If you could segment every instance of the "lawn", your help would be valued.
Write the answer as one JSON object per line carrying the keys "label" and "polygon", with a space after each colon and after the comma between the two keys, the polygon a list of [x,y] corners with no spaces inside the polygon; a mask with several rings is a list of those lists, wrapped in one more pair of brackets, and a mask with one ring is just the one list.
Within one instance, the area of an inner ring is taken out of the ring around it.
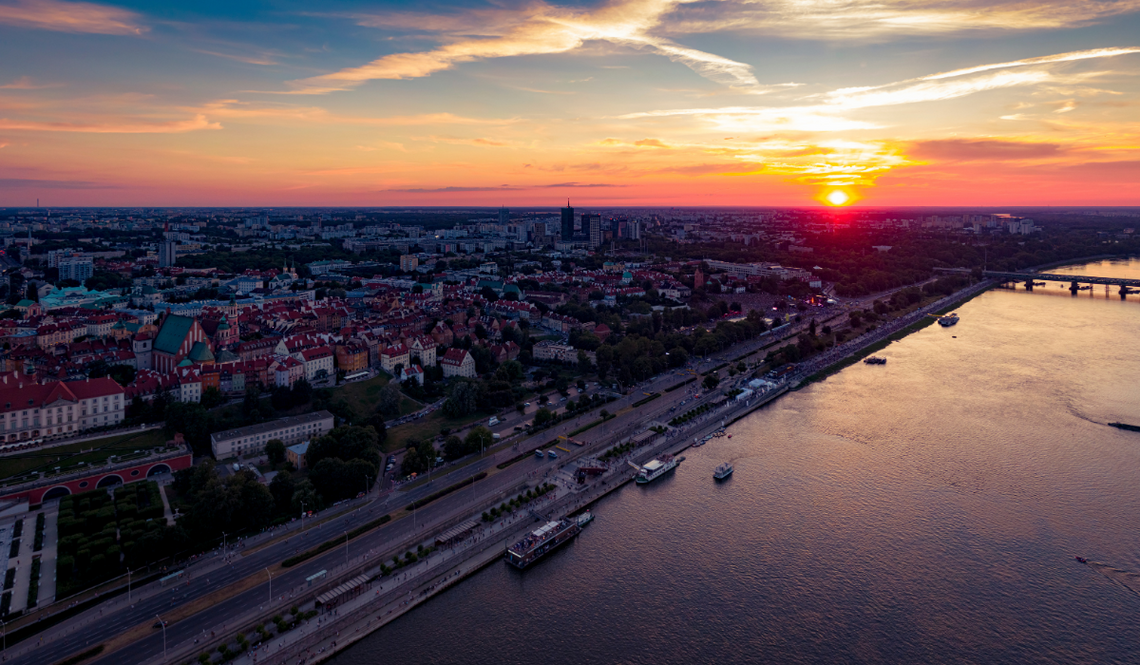
{"label": "lawn", "polygon": [[[354,412],[362,416],[366,416],[375,412],[379,397],[380,390],[390,382],[391,377],[382,373],[376,377],[367,381],[349,383],[333,389],[334,399],[344,399]],[[419,402],[406,396],[401,393],[399,415],[406,415],[421,409],[423,405]]]}
{"label": "lawn", "polygon": [[466,426],[489,418],[488,414],[478,413],[466,417],[453,419],[445,416],[440,409],[424,417],[387,430],[387,438],[384,445],[386,452],[405,448],[407,440],[411,438],[427,441],[440,434],[442,429],[447,428],[453,433]]}
{"label": "lawn", "polygon": [[163,445],[167,438],[162,429],[154,429],[143,432],[131,433],[44,449],[0,458],[0,479],[7,478],[35,470],[48,470],[58,466],[62,467],[73,466],[80,462],[90,464],[103,461],[108,457],[126,451],[143,450]]}

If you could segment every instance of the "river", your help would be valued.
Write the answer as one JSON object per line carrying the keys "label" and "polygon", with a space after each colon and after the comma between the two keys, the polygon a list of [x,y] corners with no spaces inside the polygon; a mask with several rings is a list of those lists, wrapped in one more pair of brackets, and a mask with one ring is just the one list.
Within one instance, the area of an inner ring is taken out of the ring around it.
{"label": "river", "polygon": [[[597,518],[575,541],[525,573],[496,563],[335,657],[336,665],[406,664],[757,663],[1136,663],[1140,656],[1140,434],[1106,426],[1115,420],[1140,425],[1140,298],[1097,290],[1076,296],[1052,283],[1033,292],[994,289],[961,306],[955,327],[929,326],[884,349],[885,366],[857,364],[754,413],[703,448],[690,450],[677,472],[647,487],[628,485],[596,505]],[[1140,261],[1119,260],[1057,270],[1083,274],[1140,278]],[[736,473],[723,484],[712,481],[713,467],[731,459]]]}

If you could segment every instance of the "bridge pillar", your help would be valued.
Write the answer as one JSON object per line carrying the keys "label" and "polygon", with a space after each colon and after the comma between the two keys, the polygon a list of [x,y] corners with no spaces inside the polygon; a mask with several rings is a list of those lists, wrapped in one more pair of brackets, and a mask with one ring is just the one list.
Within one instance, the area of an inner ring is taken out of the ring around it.
{"label": "bridge pillar", "polygon": [[1079,286],[1077,282],[1073,281],[1070,285],[1069,289],[1072,295],[1077,295],[1079,291]]}
{"label": "bridge pillar", "polygon": [[1032,291],[1034,287],[1033,284],[1033,278],[1031,278],[1025,281],[1025,289],[1029,291]]}
{"label": "bridge pillar", "polygon": [[1130,291],[1126,285],[1121,285],[1119,291],[1120,298],[1123,300],[1127,297],[1126,296]]}

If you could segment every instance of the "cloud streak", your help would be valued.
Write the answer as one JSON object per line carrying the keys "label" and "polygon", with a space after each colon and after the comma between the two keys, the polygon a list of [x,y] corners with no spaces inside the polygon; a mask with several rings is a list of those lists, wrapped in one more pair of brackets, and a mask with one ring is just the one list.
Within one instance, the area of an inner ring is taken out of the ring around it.
{"label": "cloud streak", "polygon": [[[603,41],[636,49],[649,50],[688,67],[709,80],[748,92],[767,92],[773,88],[759,84],[749,65],[713,54],[685,47],[653,32],[670,12],[688,0],[621,0],[592,11],[580,11],[538,3],[510,12],[518,20],[507,20],[493,12],[472,13],[471,17],[482,24],[456,24],[454,18],[422,17],[420,23],[450,32],[444,37],[450,41],[435,50],[389,54],[364,65],[294,82],[297,92],[315,94],[350,89],[367,81],[423,78],[463,63],[496,58],[558,54],[572,51],[591,41]],[[399,17],[406,25],[409,15],[399,13]],[[374,17],[369,24],[383,25],[380,19]]]}
{"label": "cloud streak", "polygon": [[17,27],[75,33],[122,35],[140,35],[149,29],[141,23],[138,15],[127,10],[88,2],[63,2],[59,0],[17,0],[13,2],[0,3],[0,23]]}
{"label": "cloud streak", "polygon": [[28,121],[0,119],[0,129],[45,132],[85,133],[106,134],[147,134],[180,133],[200,130],[221,129],[221,123],[207,121],[206,115],[197,115],[194,119],[159,123],[130,123],[108,124]]}

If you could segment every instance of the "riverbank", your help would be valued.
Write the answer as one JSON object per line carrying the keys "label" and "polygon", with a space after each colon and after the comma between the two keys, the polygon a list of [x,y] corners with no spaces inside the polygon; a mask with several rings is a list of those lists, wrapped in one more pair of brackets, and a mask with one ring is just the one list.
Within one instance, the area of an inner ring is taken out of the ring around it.
{"label": "riverbank", "polygon": [[[478,548],[459,554],[442,552],[440,562],[430,576],[409,579],[410,584],[394,584],[390,589],[382,578],[377,589],[370,585],[355,603],[347,603],[331,613],[321,613],[320,623],[309,620],[308,626],[320,627],[318,631],[256,656],[248,654],[234,662],[241,664],[266,663],[281,665],[292,662],[324,662],[422,604],[499,560],[507,547],[533,529],[536,523],[527,512],[521,510],[504,522],[504,528],[492,538],[483,538]],[[721,422],[734,422],[785,393],[788,388],[784,387],[760,398],[758,402],[725,402],[703,420],[684,431],[676,430],[614,462],[608,471],[587,486],[572,483],[573,474],[565,471],[571,464],[570,460],[552,480],[559,484],[559,497],[539,511],[544,519],[574,514],[592,505],[631,481],[635,472],[626,462],[640,464],[664,453],[677,454],[690,447],[693,441],[722,427]],[[431,560],[418,565],[431,566]]]}

